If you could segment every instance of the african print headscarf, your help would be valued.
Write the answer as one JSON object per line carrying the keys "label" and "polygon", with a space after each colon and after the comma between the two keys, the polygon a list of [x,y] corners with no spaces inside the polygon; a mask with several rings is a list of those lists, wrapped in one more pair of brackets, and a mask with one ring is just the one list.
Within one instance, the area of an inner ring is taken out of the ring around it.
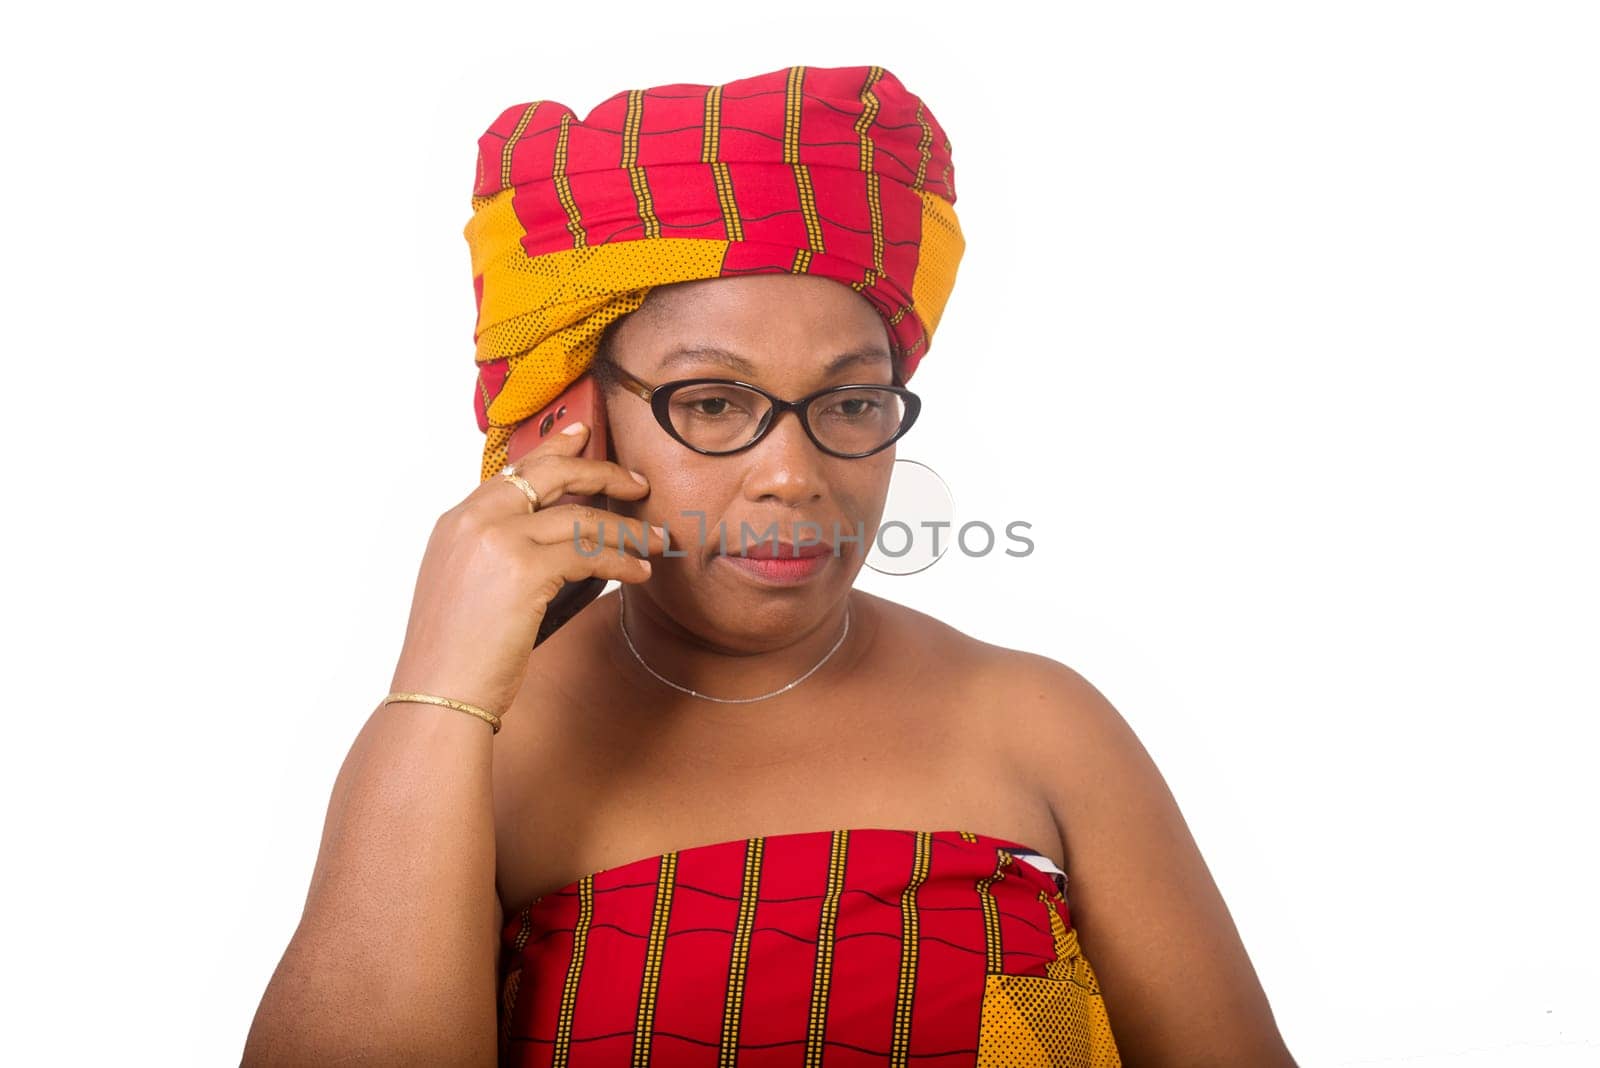
{"label": "african print headscarf", "polygon": [[617,93],[582,118],[553,100],[508,107],[480,138],[472,217],[466,226],[477,305],[475,410],[486,437],[481,478],[488,479],[504,465],[507,440],[518,423],[541,410],[589,367],[605,326],[639,307],[654,285],[755,273],[805,273],[834,279],[864,295],[881,315],[906,381],[925,354],[951,291],[964,244],[956,216],[950,141],[928,107],[882,67],[813,68],[797,66],[716,86],[677,84]]}

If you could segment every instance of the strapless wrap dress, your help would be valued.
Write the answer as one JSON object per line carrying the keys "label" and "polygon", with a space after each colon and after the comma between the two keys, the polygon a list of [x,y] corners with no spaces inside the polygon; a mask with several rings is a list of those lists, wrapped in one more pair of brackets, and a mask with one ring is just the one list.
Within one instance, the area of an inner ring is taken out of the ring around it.
{"label": "strapless wrap dress", "polygon": [[1066,1066],[1096,1068],[1121,1064],[1094,969],[1081,952],[1065,898],[1067,875],[1043,854],[1022,844],[973,832],[856,828],[780,834],[694,846],[592,873],[509,914],[502,930],[498,1012],[500,1064],[562,1068],[690,1068],[846,1068],[888,1065],[927,1068]]}

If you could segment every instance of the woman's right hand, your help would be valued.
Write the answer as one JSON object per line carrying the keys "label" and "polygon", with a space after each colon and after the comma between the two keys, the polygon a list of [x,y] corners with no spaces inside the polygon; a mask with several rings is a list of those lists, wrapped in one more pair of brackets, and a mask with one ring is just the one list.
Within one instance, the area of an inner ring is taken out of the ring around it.
{"label": "woman's right hand", "polygon": [[[565,583],[595,578],[637,583],[648,580],[651,565],[636,555],[641,544],[653,555],[667,546],[663,529],[606,510],[573,504],[542,506],[530,515],[528,498],[519,487],[498,475],[488,479],[437,520],[422,561],[402,650],[390,690],[431,694],[477,704],[499,714],[508,710],[518,691],[546,609]],[[590,431],[581,425],[576,433],[558,433],[514,461],[517,473],[533,487],[542,502],[553,502],[566,493],[636,500],[649,494],[648,485],[616,463],[578,456]]]}

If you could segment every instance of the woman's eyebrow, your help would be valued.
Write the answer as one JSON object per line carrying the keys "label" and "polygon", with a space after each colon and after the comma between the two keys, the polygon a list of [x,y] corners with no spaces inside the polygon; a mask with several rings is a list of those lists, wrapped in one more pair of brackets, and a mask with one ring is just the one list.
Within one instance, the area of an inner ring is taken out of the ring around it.
{"label": "woman's eyebrow", "polygon": [[824,375],[830,375],[848,367],[893,362],[890,354],[882,348],[874,347],[845,353],[837,357],[824,368]]}
{"label": "woman's eyebrow", "polygon": [[[746,376],[755,376],[758,372],[756,366],[745,358],[731,351],[712,345],[697,345],[678,348],[665,353],[655,369],[660,372],[680,364],[700,360],[708,360],[722,364]],[[891,361],[891,355],[882,347],[869,347],[844,353],[836,357],[823,368],[823,374],[831,375],[845,368],[860,364],[873,364]]]}

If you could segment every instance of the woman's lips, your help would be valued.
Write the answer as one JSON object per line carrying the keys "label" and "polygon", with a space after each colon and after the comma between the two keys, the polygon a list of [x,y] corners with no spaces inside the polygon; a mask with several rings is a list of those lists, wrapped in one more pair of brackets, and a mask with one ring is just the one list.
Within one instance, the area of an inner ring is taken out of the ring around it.
{"label": "woman's lips", "polygon": [[799,558],[785,556],[760,558],[719,553],[716,558],[761,582],[774,585],[793,585],[806,581],[821,572],[833,557],[831,553]]}

